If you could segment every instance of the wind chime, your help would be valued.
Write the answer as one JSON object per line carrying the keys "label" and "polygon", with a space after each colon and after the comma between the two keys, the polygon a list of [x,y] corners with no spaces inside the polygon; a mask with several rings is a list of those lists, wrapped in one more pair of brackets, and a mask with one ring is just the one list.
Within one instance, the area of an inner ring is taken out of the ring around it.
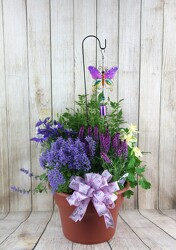
{"label": "wind chime", "polygon": [[[88,119],[88,115],[87,98],[86,79],[85,75],[85,71],[84,52],[84,42],[87,38],[92,37],[96,38],[98,41],[102,56],[102,64],[97,70],[97,68],[93,66],[89,66],[88,69],[93,79],[94,79],[93,84],[93,89],[97,90],[100,89],[101,89],[102,93],[101,98],[102,98],[100,106],[100,115],[102,116],[106,116],[105,93],[104,95],[105,89],[105,88],[109,89],[112,91],[113,86],[113,82],[112,80],[114,77],[118,69],[116,66],[108,70],[108,68],[104,66],[104,55],[106,47],[106,39],[105,42],[105,47],[101,47],[101,45],[100,41],[97,37],[93,35],[89,35],[83,39],[82,45],[83,65],[84,77],[84,81],[86,100],[86,105],[87,121]],[[101,71],[101,72],[99,71],[100,69]]]}

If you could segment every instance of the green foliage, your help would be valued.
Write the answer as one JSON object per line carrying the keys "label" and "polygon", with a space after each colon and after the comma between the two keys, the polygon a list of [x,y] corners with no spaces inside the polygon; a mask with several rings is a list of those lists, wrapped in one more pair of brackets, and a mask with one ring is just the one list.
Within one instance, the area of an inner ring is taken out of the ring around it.
{"label": "green foliage", "polygon": [[139,180],[139,186],[140,184],[142,188],[146,189],[150,189],[151,187],[151,183],[150,183],[142,176]]}
{"label": "green foliage", "polygon": [[109,97],[108,100],[108,101],[110,105],[111,111],[111,112],[108,116],[109,120],[108,127],[110,131],[110,134],[113,135],[115,134],[120,127],[121,124],[125,123],[123,119],[123,115],[121,107],[120,108],[121,103],[123,100],[118,101],[120,102],[114,102],[110,101]]}
{"label": "green foliage", "polygon": [[67,112],[63,113],[59,118],[59,122],[63,124],[65,128],[71,128],[75,131],[79,131],[80,127],[84,126],[85,128],[97,126],[98,127],[100,132],[105,132],[106,128],[108,127],[111,135],[113,135],[119,128],[122,123],[124,123],[122,112],[121,108],[120,107],[121,100],[118,102],[112,102],[108,97],[108,102],[104,103],[107,107],[107,116],[100,116],[100,112],[99,108],[102,101],[102,97],[103,93],[100,93],[97,98],[95,94],[91,97],[90,101],[88,101],[87,106],[87,111],[86,108],[86,96],[84,95],[78,95],[79,99],[75,102],[77,106],[76,110],[71,109],[67,109]]}
{"label": "green foliage", "polygon": [[131,190],[127,190],[123,195],[123,196],[128,198],[129,199],[133,194],[134,196],[134,192]]}
{"label": "green foliage", "polygon": [[47,194],[47,183],[46,185],[48,178],[47,177],[47,173],[44,173],[40,175],[39,178],[39,179],[41,182],[35,187],[34,192],[35,193],[39,193],[46,192]]}
{"label": "green foliage", "polygon": [[[85,134],[89,126],[91,128],[98,127],[99,133],[105,133],[108,127],[109,133],[112,139],[117,132],[121,135],[120,136],[121,141],[126,141],[125,137],[130,137],[130,144],[128,144],[128,152],[127,157],[122,156],[118,157],[114,153],[113,149],[111,147],[108,153],[108,156],[112,163],[107,163],[101,156],[100,144],[98,143],[96,146],[96,152],[94,157],[91,162],[91,168],[90,172],[101,173],[106,169],[111,173],[112,177],[112,181],[119,181],[124,174],[128,174],[126,180],[129,184],[131,188],[135,188],[135,186],[139,184],[143,189],[149,189],[151,185],[144,176],[145,166],[142,166],[142,161],[140,160],[140,156],[139,149],[135,147],[137,140],[134,134],[136,132],[133,125],[133,129],[132,133],[128,127],[122,129],[122,124],[125,123],[123,119],[123,113],[121,108],[121,104],[122,100],[118,102],[113,102],[108,98],[107,102],[102,104],[107,107],[107,116],[100,116],[100,106],[102,103],[103,93],[100,93],[97,98],[96,94],[92,95],[91,99],[87,103],[87,109],[86,106],[86,95],[78,95],[78,101],[75,102],[76,106],[75,110],[71,108],[66,110],[62,115],[58,116],[58,121],[63,125],[65,129],[70,129],[75,132],[75,136],[76,138],[81,127],[84,127]],[[66,182],[58,187],[57,192],[62,192],[71,193],[72,190],[68,188],[71,176],[84,176],[84,172],[70,170],[67,166],[62,166],[61,171],[63,175]],[[46,190],[47,185],[46,184],[48,180],[47,177],[47,173],[40,176],[40,182],[37,186],[34,191],[40,193]],[[51,148],[52,139],[48,139],[50,140],[44,141],[42,146],[44,150]],[[124,197],[130,198],[134,193],[133,191],[129,190],[124,193]],[[123,184],[119,183],[120,188],[123,188]],[[134,148],[139,151],[134,152]]]}

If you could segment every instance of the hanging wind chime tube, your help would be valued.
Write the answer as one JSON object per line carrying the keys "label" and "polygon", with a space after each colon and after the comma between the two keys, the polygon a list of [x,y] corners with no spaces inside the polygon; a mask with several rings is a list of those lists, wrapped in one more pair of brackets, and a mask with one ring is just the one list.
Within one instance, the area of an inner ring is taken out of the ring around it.
{"label": "hanging wind chime tube", "polygon": [[[84,42],[87,38],[91,38],[91,37],[96,39],[99,43],[100,51],[101,49],[102,59],[102,71],[101,78],[103,91],[102,92],[102,100],[104,104],[104,98],[105,100],[104,93],[104,79],[105,81],[104,76],[104,56],[102,51],[106,52],[105,51],[106,47],[106,39],[105,40],[105,45],[103,48],[101,45],[100,41],[98,37],[93,35],[89,35],[85,37],[82,42],[82,49],[83,65],[84,81],[84,85],[86,101],[86,112],[87,124],[88,122],[88,112],[87,95],[87,89],[86,82],[85,67],[84,50]],[[106,114],[106,106],[103,104],[101,104],[100,107],[100,114],[101,116],[105,116]],[[98,78],[97,76],[96,79]],[[91,65],[90,67],[92,67]]]}

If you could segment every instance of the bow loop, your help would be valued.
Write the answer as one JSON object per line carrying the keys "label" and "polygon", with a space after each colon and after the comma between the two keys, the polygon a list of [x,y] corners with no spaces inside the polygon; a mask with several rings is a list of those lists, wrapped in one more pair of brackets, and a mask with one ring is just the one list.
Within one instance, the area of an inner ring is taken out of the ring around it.
{"label": "bow loop", "polygon": [[112,177],[113,176],[106,169],[101,175],[96,173],[86,173],[84,179],[80,177],[74,177],[71,181],[69,187],[75,190],[72,195],[66,198],[70,205],[76,206],[75,211],[71,214],[70,218],[74,220],[75,222],[82,219],[87,209],[89,203],[91,200],[99,216],[104,216],[105,223],[107,228],[110,227],[114,227],[114,224],[112,216],[109,210],[115,207],[114,201],[118,198],[114,192],[118,191],[119,187],[117,181],[109,183]]}

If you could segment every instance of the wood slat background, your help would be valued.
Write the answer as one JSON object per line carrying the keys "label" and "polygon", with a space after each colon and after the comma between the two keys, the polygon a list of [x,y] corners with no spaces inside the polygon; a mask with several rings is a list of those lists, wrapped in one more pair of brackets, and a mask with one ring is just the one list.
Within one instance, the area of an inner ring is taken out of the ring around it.
{"label": "wood slat background", "polygon": [[[77,95],[84,93],[81,44],[84,37],[91,34],[96,35],[100,38],[103,47],[105,37],[107,41],[107,47],[105,55],[105,65],[111,66],[118,65],[119,71],[114,81],[114,90],[111,95],[112,99],[116,100],[124,98],[123,106],[125,118],[128,123],[135,123],[141,132],[139,136],[139,146],[143,150],[152,152],[144,158],[148,165],[146,176],[152,183],[152,190],[146,191],[136,187],[134,198],[125,201],[124,209],[142,208],[154,208],[167,209],[176,208],[176,110],[176,0],[50,0],[0,0],[0,7],[0,212],[17,211],[43,211],[52,210],[53,204],[52,195],[32,195],[21,196],[10,191],[9,186],[14,185],[24,187],[28,189],[34,187],[36,183],[18,171],[22,167],[27,168],[37,174],[41,172],[38,161],[39,149],[34,143],[30,143],[30,139],[35,133],[35,124],[38,119],[54,115],[64,111],[66,107],[73,107]],[[94,39],[90,38],[85,43],[85,53],[86,65],[101,65],[101,55]],[[92,80],[88,72],[86,72],[89,93],[91,93],[91,86]]]}

